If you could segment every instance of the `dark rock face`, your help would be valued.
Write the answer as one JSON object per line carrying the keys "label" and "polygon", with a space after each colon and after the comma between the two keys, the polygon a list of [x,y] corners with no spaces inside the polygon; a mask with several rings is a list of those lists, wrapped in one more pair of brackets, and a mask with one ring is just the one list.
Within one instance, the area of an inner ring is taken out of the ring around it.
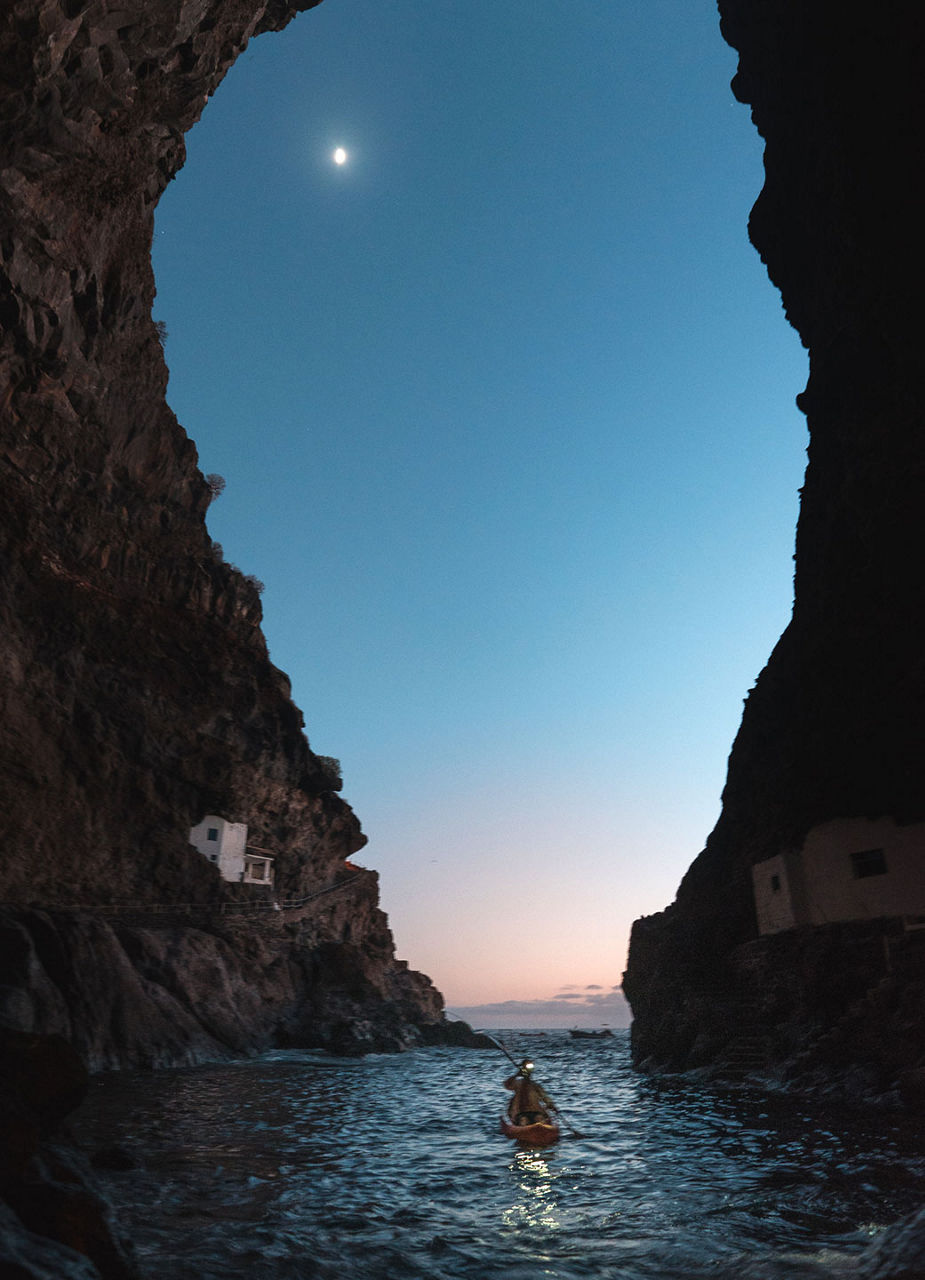
{"label": "dark rock face", "polygon": [[133,1280],[138,1275],[130,1251],[114,1230],[108,1206],[96,1190],[89,1164],[74,1148],[61,1140],[61,1121],[83,1100],[88,1074],[75,1050],[60,1037],[38,1037],[0,1029],[0,1273],[25,1280]]}
{"label": "dark rock face", "polygon": [[[756,937],[750,874],[752,864],[799,844],[813,825],[835,818],[888,816],[903,824],[925,817],[923,612],[918,585],[925,567],[925,434],[922,430],[923,260],[921,184],[912,158],[922,149],[918,62],[925,42],[925,12],[910,0],[891,6],[889,18],[859,1],[720,0],[723,35],[741,54],[733,87],[765,141],[765,185],[752,212],[749,232],[810,354],[810,380],[799,401],[808,418],[811,442],[796,543],[795,601],[792,620],[749,696],[730,760],[721,818],[667,911],[636,923],[625,984],[635,1017],[636,1060],[679,1069],[717,1060],[734,1040],[790,1024],[816,1035],[832,1028],[846,1011],[827,1008],[817,975],[779,948],[794,992],[790,1012],[769,1025],[741,1008],[756,996],[738,949]],[[875,1067],[886,1076],[908,1067],[908,1053],[925,1063],[925,1017],[906,1012],[903,1051],[892,1062],[885,1048]],[[848,990],[859,1000],[882,977],[875,962]],[[829,962],[844,967],[846,933],[840,948],[819,945]],[[909,982],[925,983],[921,962]]]}
{"label": "dark rock face", "polygon": [[341,895],[332,894],[298,911],[266,912],[256,920],[205,912],[169,917],[136,915],[131,924],[120,918],[13,908],[0,910],[0,1021],[25,1031],[65,1036],[92,1070],[189,1064],[261,1051],[272,1046],[336,1048],[340,1052],[350,1029],[361,1051],[399,1051],[423,1042],[424,1033],[439,1040],[451,1030],[442,1017],[442,998],[427,978],[396,960],[386,918],[377,906],[376,875],[367,871]]}
{"label": "dark rock face", "polygon": [[[4,499],[0,516],[0,813],[4,814],[0,896],[0,1009],[6,1026],[65,1035],[94,1067],[193,1061],[281,1042],[399,1049],[441,1031],[443,1002],[428,980],[397,961],[373,874],[343,865],[366,841],[327,760],[311,752],[285,676],[268,661],[257,588],[215,553],[203,519],[213,491],[198,469],[196,450],[165,403],[167,369],[151,310],[154,287],[150,256],[155,202],[184,159],[183,135],[252,36],[280,29],[315,0],[12,0],[0,10],[0,463]],[[216,913],[247,895],[188,845],[188,830],[208,812],[248,824],[251,841],[276,855],[276,895],[284,901],[336,889],[303,910],[234,919]],[[155,904],[194,904],[169,916],[149,914]],[[99,907],[131,903],[132,913],[101,917]]]}
{"label": "dark rock face", "polygon": [[[5,511],[3,525],[4,698],[0,772],[7,838],[0,891],[4,897],[95,903],[115,898],[163,900],[208,892],[213,878],[188,856],[185,832],[208,810],[251,822],[253,833],[281,844],[283,893],[296,891],[307,849],[319,842],[312,814],[327,783],[302,734],[302,717],[289,700],[287,681],[267,660],[257,592],[240,574],[216,561],[203,519],[211,491],[196,467],[195,449],[165,404],[166,364],[150,312],[154,291],[150,252],[155,201],[184,158],[183,135],[252,34],[281,27],[307,3],[89,3],[19,0],[0,16],[0,131],[4,161],[0,182],[0,374]],[[327,819],[353,826],[354,850],[362,840],[349,811]]]}

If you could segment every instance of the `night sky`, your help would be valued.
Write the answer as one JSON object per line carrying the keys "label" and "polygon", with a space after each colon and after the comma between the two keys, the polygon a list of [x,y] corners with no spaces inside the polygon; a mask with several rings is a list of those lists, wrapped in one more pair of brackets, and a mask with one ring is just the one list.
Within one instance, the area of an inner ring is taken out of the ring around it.
{"label": "night sky", "polygon": [[806,358],[746,233],[748,211],[762,185],[761,140],[728,87],[737,63],[706,0],[327,0],[284,30],[251,43],[188,138],[188,162],[159,205],[155,236],[156,318],[167,324],[168,401],[199,448],[201,469],[227,478],[208,525],[229,561],[266,582],[264,628],[273,661],[290,675],[313,750],[342,760],[345,791],[371,841],[356,861],[376,869],[400,955],[432,976],[452,1008],[485,1025],[575,1025],[625,1021],[617,993],[632,919],[664,908],[713,825],[744,698],[790,616],[797,493],[805,463],[806,428],[793,400],[806,382]]}

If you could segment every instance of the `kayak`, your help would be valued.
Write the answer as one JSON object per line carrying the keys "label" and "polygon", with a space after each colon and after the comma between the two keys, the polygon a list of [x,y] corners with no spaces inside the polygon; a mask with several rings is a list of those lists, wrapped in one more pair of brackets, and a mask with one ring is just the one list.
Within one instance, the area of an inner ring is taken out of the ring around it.
{"label": "kayak", "polygon": [[535,1146],[543,1146],[550,1145],[558,1140],[560,1133],[558,1125],[550,1123],[541,1122],[523,1125],[517,1125],[513,1123],[506,1117],[501,1117],[501,1131],[506,1136],[528,1145]]}

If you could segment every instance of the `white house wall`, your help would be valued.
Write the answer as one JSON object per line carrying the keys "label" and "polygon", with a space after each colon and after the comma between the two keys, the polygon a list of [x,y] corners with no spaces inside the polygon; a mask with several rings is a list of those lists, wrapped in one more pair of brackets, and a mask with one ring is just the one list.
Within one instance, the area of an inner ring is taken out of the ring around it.
{"label": "white house wall", "polygon": [[[201,822],[190,830],[189,841],[205,856],[216,863],[223,878],[228,881],[238,882],[243,879],[248,826],[244,823],[232,823],[216,815],[207,815]],[[209,841],[208,834],[210,829],[218,832],[217,840]]]}
{"label": "white house wall", "polygon": [[793,928],[798,922],[795,915],[787,864],[782,854],[754,865],[752,869],[755,902],[759,933],[763,935]]}
{"label": "white house wall", "polygon": [[229,881],[239,882],[243,879],[245,860],[244,856],[248,829],[246,824],[236,823],[226,823],[225,831],[218,863],[223,878]]}
{"label": "white house wall", "polygon": [[[802,857],[805,883],[807,923],[815,924],[886,916],[925,915],[925,823],[901,827],[891,820],[841,819],[822,824],[810,831],[803,846]],[[886,873],[855,878],[851,854],[882,848],[886,865]]]}
{"label": "white house wall", "polygon": [[[752,870],[757,921],[760,934],[774,933],[800,925],[814,925],[886,917],[925,917],[925,822],[902,827],[886,817],[878,820],[840,819],[821,824],[810,831],[801,849],[787,852],[755,865]],[[885,872],[858,877],[852,855],[882,850]]]}

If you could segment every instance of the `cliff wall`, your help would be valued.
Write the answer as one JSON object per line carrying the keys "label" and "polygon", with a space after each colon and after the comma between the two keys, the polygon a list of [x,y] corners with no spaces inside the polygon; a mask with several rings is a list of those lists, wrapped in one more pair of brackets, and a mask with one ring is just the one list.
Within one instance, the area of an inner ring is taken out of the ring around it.
{"label": "cliff wall", "polygon": [[[681,884],[675,904],[635,927],[625,985],[636,1019],[634,1034],[637,1060],[680,1068],[709,1060],[743,1033],[736,1010],[749,983],[736,959],[737,949],[757,936],[751,888],[751,864],[800,845],[810,827],[833,818],[888,816],[903,824],[925,817],[925,643],[919,584],[925,568],[925,434],[922,430],[922,195],[915,157],[921,153],[923,125],[918,95],[925,23],[921,5],[901,0],[886,13],[854,0],[720,0],[722,34],[740,53],[733,93],[752,107],[752,118],[765,143],[765,183],[751,214],[749,232],[810,355],[810,379],[798,402],[808,418],[810,444],[796,542],[793,618],[751,692],[731,754],[720,821]],[[792,1014],[803,1002],[816,1035],[831,1026],[835,1012],[810,997],[815,985],[781,947],[778,958],[793,986]],[[877,1062],[880,1080],[925,1060],[925,1028],[920,1014],[913,1042],[894,1060]],[[875,964],[844,992],[858,999],[882,977]]]}
{"label": "cliff wall", "polygon": [[[441,999],[428,980],[397,962],[373,873],[344,878],[344,861],[367,842],[330,766],[311,751],[286,678],[268,660],[256,585],[216,557],[204,520],[212,490],[198,469],[196,449],[164,401],[168,370],[151,310],[155,289],[150,259],[155,204],[184,159],[183,136],[251,37],[282,28],[315,0],[12,0],[0,9],[0,800],[0,901],[7,904],[0,930],[0,1006],[8,1026],[66,1034],[94,1066],[179,1061],[260,1047],[273,1041],[346,1044],[397,1048],[442,1025]],[[188,830],[208,812],[247,824],[252,842],[276,854],[276,896],[297,899],[338,883],[338,892],[313,911],[250,923],[203,911],[243,896],[188,844]],[[194,915],[137,917],[139,907],[194,903]],[[137,916],[101,917],[90,908],[133,903]]]}

